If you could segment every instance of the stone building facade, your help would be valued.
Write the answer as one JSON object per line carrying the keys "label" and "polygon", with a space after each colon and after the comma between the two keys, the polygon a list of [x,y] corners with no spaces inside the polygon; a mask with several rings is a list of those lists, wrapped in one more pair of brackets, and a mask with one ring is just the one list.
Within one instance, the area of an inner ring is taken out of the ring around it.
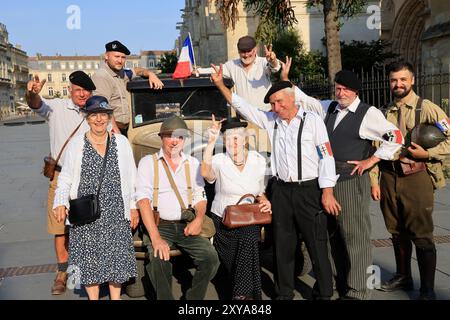
{"label": "stone building facade", "polygon": [[[239,38],[245,35],[254,35],[260,19],[251,12],[245,12],[241,1],[238,8],[239,19],[234,30],[224,30],[213,1],[205,0],[185,0],[185,5],[182,16],[182,20],[177,27],[180,31],[180,37],[177,43],[182,44],[189,31],[192,38],[196,61],[199,66],[207,67],[211,63],[219,63],[238,57],[236,45]],[[316,8],[309,9],[305,6],[306,0],[291,0],[298,23],[296,26],[307,51],[314,50],[325,52],[325,48],[322,42],[324,35],[324,29],[323,14]],[[361,40],[367,41],[380,39],[380,30],[366,24],[372,13],[363,13],[344,23],[340,31],[342,41]],[[369,5],[379,6],[380,1],[369,1]]]}
{"label": "stone building facade", "polygon": [[20,46],[9,43],[8,31],[5,25],[0,23],[0,119],[8,116],[13,113],[15,113],[17,108],[23,104],[27,81],[28,81],[28,58],[26,52],[22,50]]}
{"label": "stone building facade", "polygon": [[427,73],[434,73],[439,70],[449,73],[450,65],[450,2],[439,0],[381,0],[381,38],[386,40],[392,43],[392,51],[417,66],[420,64]]}
{"label": "stone building facade", "polygon": [[[53,56],[35,56],[29,58],[30,78],[38,75],[41,80],[45,79],[47,80],[42,91],[42,96],[48,98],[59,97],[66,98],[69,96],[68,89],[70,83],[68,78],[71,73],[77,70],[82,70],[91,76],[100,67],[104,57],[103,53],[96,56],[63,56],[59,55]],[[129,69],[137,67],[141,67],[149,69],[156,73],[160,73],[159,66],[161,56],[167,51],[155,50],[150,50],[146,51],[141,51],[139,55],[128,55],[125,67]]]}

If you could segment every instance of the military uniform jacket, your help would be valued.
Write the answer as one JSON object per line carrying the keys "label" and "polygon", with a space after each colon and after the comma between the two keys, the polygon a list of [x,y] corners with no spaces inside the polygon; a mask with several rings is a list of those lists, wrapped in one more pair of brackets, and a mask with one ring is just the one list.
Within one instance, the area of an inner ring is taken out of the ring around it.
{"label": "military uniform jacket", "polygon": [[[428,149],[429,158],[426,162],[428,172],[435,188],[440,188],[445,186],[445,180],[442,168],[442,162],[448,154],[450,156],[450,138],[435,147]],[[386,113],[386,117],[388,121],[399,127],[399,108],[401,108],[405,116],[405,121],[407,132],[410,133],[415,125],[415,116],[416,108],[419,98],[413,91],[412,94],[408,100],[404,103],[392,102],[388,107]],[[422,110],[420,114],[420,123],[424,123],[436,125],[448,138],[450,135],[450,121],[447,115],[440,107],[428,100],[424,99],[422,105]],[[377,168],[371,171],[371,181],[372,185],[377,185],[379,173]],[[399,154],[398,152],[395,159],[398,159]]]}

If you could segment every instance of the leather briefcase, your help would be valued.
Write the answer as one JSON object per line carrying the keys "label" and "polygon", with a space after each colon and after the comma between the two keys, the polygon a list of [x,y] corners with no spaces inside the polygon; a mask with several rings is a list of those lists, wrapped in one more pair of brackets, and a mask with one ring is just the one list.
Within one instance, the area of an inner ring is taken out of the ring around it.
{"label": "leather briefcase", "polygon": [[256,200],[255,196],[251,194],[246,194],[238,201],[236,205],[230,205],[226,207],[224,213],[222,222],[226,227],[231,228],[236,228],[245,226],[256,225],[261,225],[270,224],[272,221],[272,215],[268,213],[261,212],[261,210],[258,203],[244,204],[240,204],[243,199],[248,198],[252,198]]}

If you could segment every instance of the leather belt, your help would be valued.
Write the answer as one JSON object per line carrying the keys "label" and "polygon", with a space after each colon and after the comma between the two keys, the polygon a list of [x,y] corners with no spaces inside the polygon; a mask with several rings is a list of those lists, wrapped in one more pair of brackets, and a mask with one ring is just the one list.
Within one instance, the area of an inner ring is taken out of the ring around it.
{"label": "leather belt", "polygon": [[388,171],[390,172],[399,174],[403,174],[403,169],[402,171],[401,165],[399,160],[392,161],[382,160],[379,164],[380,171]]}
{"label": "leather belt", "polygon": [[160,219],[159,222],[161,224],[171,224],[184,223],[185,225],[186,221],[184,220],[168,220]]}
{"label": "leather belt", "polygon": [[286,182],[281,179],[277,178],[276,181],[279,184],[285,186],[305,186],[317,185],[318,183],[318,178],[306,181],[287,182]]}

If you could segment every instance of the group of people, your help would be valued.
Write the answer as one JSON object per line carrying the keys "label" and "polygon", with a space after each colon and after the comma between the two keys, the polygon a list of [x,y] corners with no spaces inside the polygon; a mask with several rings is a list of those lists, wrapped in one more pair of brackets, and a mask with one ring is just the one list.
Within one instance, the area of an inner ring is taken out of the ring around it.
{"label": "group of people", "polygon": [[[164,84],[152,73],[146,69],[125,70],[124,63],[129,50],[117,40],[106,45],[105,65],[91,78],[80,70],[70,74],[70,99],[44,100],[39,95],[44,82],[37,78],[28,83],[27,100],[29,106],[49,121],[52,157],[59,160],[56,174],[50,184],[48,203],[48,231],[54,235],[58,270],[51,294],[62,294],[66,288],[68,264],[81,270],[80,284],[84,285],[90,299],[98,299],[100,283],[109,283],[111,299],[120,299],[120,285],[137,274],[131,232],[142,220],[145,229],[144,242],[148,247],[150,260],[147,270],[158,299],[172,299],[170,250],[175,247],[191,257],[197,269],[185,299],[204,299],[209,282],[222,264],[227,272],[232,293],[230,298],[238,300],[262,299],[259,253],[260,228],[256,226],[229,229],[221,223],[225,207],[236,203],[244,194],[253,193],[262,211],[273,216],[274,272],[276,300],[294,299],[295,264],[300,234],[310,255],[316,280],[313,290],[313,299],[331,299],[336,288],[340,299],[370,299],[371,292],[367,287],[368,267],[372,265],[371,232],[369,209],[370,197],[380,201],[388,232],[392,234],[397,270],[393,278],[382,285],[380,290],[412,289],[411,265],[412,241],[415,245],[421,280],[419,299],[435,299],[434,278],[436,263],[432,216],[434,190],[444,185],[441,160],[450,152],[449,139],[427,150],[413,142],[404,144],[416,123],[438,124],[445,136],[450,136],[450,126],[445,112],[430,101],[421,99],[413,92],[414,76],[412,66],[405,61],[391,64],[389,79],[394,99],[386,114],[360,100],[361,82],[353,72],[342,70],[335,77],[335,100],[321,101],[307,95],[289,81],[290,57],[281,63],[270,46],[265,47],[265,58],[257,56],[257,45],[254,37],[246,36],[238,40],[239,58],[214,68],[211,79],[240,117],[218,120],[213,115],[202,162],[182,151],[190,130],[184,120],[176,116],[165,120],[160,129],[161,151],[141,158],[137,170],[131,148],[125,136],[129,120],[129,108],[125,83],[136,76],[148,76],[150,88],[161,89]],[[100,218],[87,225],[69,227],[67,216],[70,212],[69,200],[95,193],[100,184]],[[266,160],[257,152],[249,149],[248,123],[266,130],[271,144],[271,178],[266,180]],[[406,176],[400,169],[399,159],[404,156],[426,165],[426,170]],[[204,182],[215,183],[215,196],[208,214]],[[207,221],[212,218],[216,232],[212,239],[201,236],[202,227]],[[225,152],[214,154],[214,148],[222,132]],[[224,85],[223,76],[231,77],[235,84],[235,93]],[[271,84],[270,76],[281,69],[281,81]],[[101,169],[106,158],[106,170]]]}

